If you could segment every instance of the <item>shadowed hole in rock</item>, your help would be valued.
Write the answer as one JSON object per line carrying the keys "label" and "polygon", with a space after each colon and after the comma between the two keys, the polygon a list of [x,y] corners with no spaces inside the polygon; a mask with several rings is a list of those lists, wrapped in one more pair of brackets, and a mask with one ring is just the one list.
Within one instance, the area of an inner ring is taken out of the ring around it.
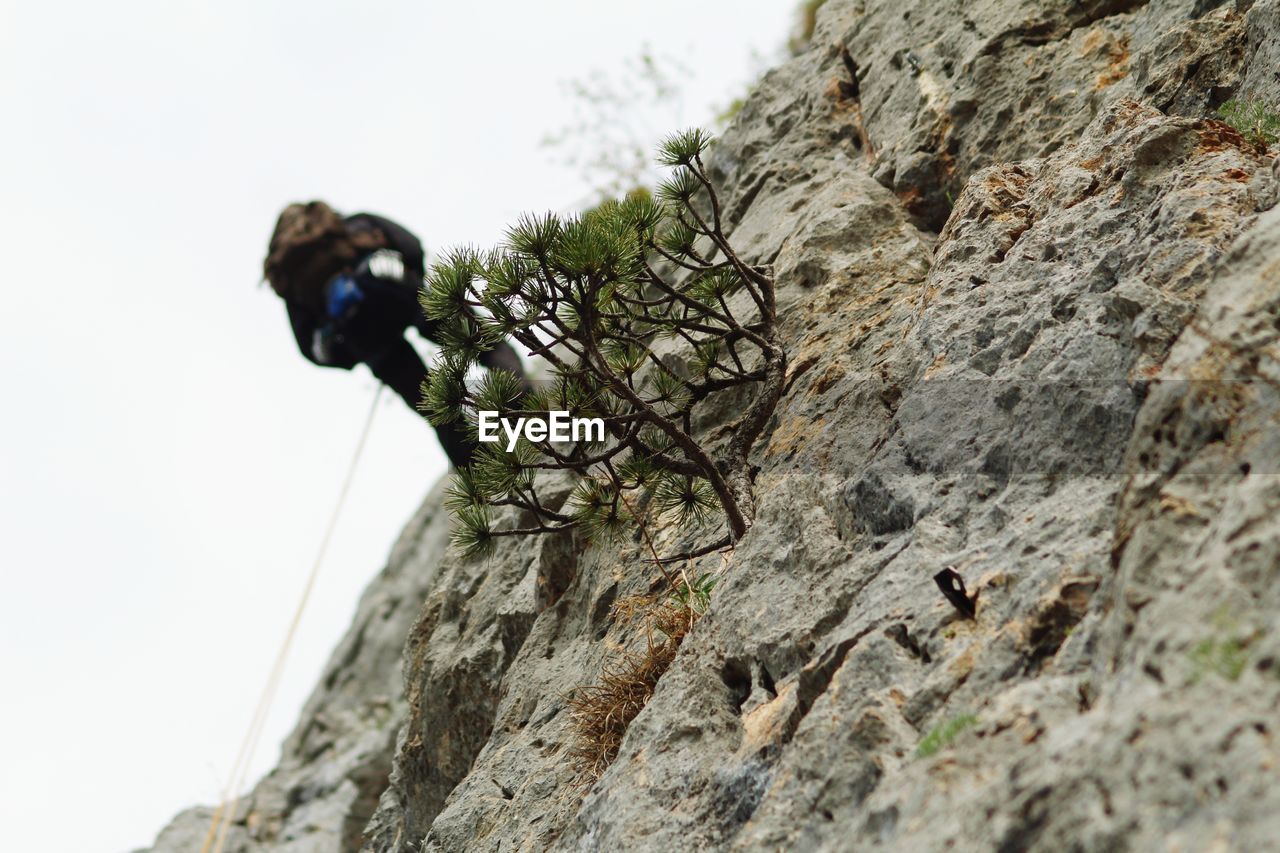
{"label": "shadowed hole in rock", "polygon": [[721,669],[721,679],[729,691],[732,703],[736,712],[740,712],[744,704],[750,695],[752,686],[749,667],[740,659],[736,658],[727,659]]}
{"label": "shadowed hole in rock", "polygon": [[925,664],[931,663],[932,659],[929,653],[910,632],[905,623],[897,623],[885,629],[884,634],[904,649],[911,655]]}

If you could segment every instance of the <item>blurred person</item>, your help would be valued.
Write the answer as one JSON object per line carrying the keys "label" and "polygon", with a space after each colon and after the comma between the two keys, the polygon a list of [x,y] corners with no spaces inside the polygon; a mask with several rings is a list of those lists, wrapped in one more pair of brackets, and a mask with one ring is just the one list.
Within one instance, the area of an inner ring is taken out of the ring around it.
{"label": "blurred person", "polygon": [[[404,333],[412,325],[428,340],[439,342],[438,324],[424,316],[417,298],[425,270],[423,247],[417,237],[403,227],[383,217],[365,213],[342,216],[322,201],[290,204],[279,215],[264,263],[264,274],[272,289],[285,301],[292,330],[302,355],[317,365],[349,370],[359,363],[367,364],[374,376],[395,391],[416,413],[421,399],[421,386],[429,371]],[[461,425],[449,424],[434,429],[453,466],[467,465],[474,447]],[[479,359],[485,367],[507,369],[523,379],[524,371],[515,350],[504,341]]]}

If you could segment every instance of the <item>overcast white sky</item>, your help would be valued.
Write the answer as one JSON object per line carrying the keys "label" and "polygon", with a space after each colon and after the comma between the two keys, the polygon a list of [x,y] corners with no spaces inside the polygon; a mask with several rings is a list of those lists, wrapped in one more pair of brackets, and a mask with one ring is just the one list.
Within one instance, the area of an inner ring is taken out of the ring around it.
{"label": "overcast white sky", "polygon": [[[316,369],[299,356],[277,299],[258,283],[262,253],[277,211],[286,202],[321,196],[340,209],[377,211],[405,223],[435,249],[457,242],[492,243],[521,210],[572,209],[590,189],[539,142],[572,122],[573,102],[561,85],[643,50],[677,55],[689,71],[681,115],[653,135],[707,120],[739,93],[787,37],[792,0],[454,2],[207,2],[22,3],[0,0],[0,319],[0,567],[0,810],[6,850],[118,851],[148,844],[171,815],[190,804],[216,801],[303,582],[375,387],[369,374]],[[367,581],[379,570],[395,537],[445,465],[431,430],[388,394],[254,763],[253,780],[268,769]]]}

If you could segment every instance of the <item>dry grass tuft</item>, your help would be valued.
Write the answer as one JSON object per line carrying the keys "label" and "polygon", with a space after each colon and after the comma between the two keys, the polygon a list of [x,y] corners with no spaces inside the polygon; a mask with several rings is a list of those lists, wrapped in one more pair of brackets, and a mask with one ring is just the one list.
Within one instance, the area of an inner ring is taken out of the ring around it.
{"label": "dry grass tuft", "polygon": [[610,609],[610,619],[617,624],[631,624],[643,616],[647,616],[659,600],[658,596],[654,594],[637,594],[622,597],[616,600]]}
{"label": "dry grass tuft", "polygon": [[616,758],[626,730],[651,697],[658,681],[674,660],[683,639],[701,614],[694,606],[673,602],[655,603],[651,597],[635,596],[615,604],[615,614],[630,622],[642,614],[647,618],[645,648],[640,651],[623,651],[616,660],[605,666],[597,684],[580,688],[568,702],[574,744],[570,754],[578,772],[579,780],[585,787],[595,782]]}

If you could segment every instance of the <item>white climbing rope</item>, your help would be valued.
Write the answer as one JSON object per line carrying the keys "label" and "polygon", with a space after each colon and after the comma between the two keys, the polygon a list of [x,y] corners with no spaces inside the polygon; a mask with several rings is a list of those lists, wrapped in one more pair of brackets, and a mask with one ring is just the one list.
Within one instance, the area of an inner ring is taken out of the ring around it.
{"label": "white climbing rope", "polygon": [[322,540],[289,626],[233,766],[220,802],[215,811],[201,849],[201,853],[221,853],[239,801],[239,792],[244,782],[275,693],[283,673],[285,661],[316,580],[369,435],[382,390],[379,384]]}

